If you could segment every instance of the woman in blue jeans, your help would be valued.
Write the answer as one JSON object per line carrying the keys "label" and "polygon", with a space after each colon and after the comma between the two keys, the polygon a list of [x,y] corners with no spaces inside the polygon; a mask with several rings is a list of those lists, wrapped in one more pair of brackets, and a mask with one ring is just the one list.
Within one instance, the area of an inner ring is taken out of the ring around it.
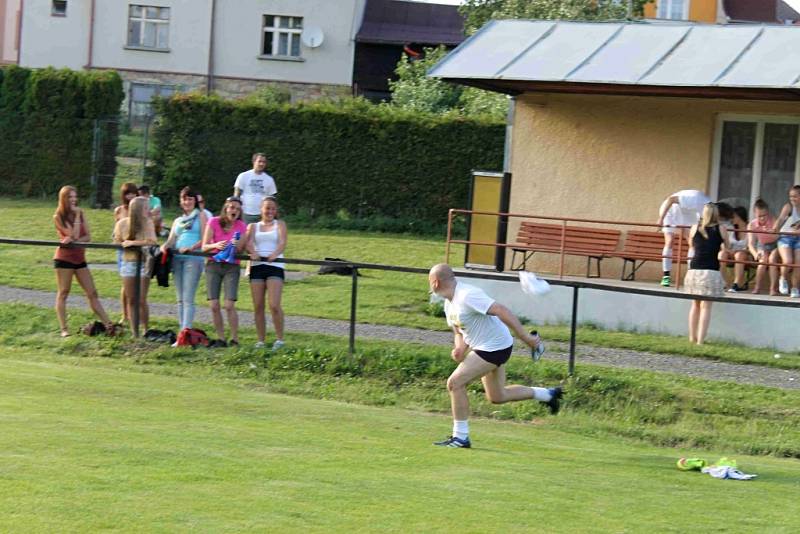
{"label": "woman in blue jeans", "polygon": [[183,214],[174,220],[168,239],[162,246],[162,251],[174,248],[177,252],[173,259],[173,276],[177,294],[178,306],[178,316],[180,328],[192,328],[195,309],[195,295],[204,266],[204,257],[187,255],[186,253],[201,250],[202,236],[207,222],[205,214],[198,208],[197,193],[189,187],[184,187],[180,193],[180,204]]}

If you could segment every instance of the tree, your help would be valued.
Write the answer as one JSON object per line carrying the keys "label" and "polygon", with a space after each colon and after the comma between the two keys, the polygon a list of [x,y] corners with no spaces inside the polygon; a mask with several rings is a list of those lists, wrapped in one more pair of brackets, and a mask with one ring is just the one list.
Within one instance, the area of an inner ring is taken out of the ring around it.
{"label": "tree", "polygon": [[[591,20],[605,20],[624,19],[627,15],[627,0],[465,0],[459,9],[465,19],[465,28],[468,34],[474,33],[478,29],[491,20],[498,19]],[[642,13],[644,4],[652,0],[633,0],[633,14],[639,17]]]}
{"label": "tree", "polygon": [[466,115],[489,115],[503,120],[508,110],[508,99],[503,95],[449,83],[427,76],[427,72],[447,54],[447,50],[441,46],[437,48],[425,48],[423,58],[413,59],[404,54],[396,67],[397,80],[389,82],[392,93],[392,105],[406,109],[436,113],[454,113]]}

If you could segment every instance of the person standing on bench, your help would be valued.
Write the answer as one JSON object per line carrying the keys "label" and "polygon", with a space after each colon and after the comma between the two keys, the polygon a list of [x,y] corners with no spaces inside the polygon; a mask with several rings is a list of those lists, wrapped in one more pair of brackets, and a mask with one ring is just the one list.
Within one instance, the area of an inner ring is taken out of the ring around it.
{"label": "person standing on bench", "polygon": [[683,239],[686,240],[686,229],[676,229],[675,226],[691,226],[697,223],[701,216],[704,205],[710,201],[709,197],[703,192],[698,190],[681,190],[667,197],[662,203],[659,210],[659,216],[657,224],[662,227],[662,232],[664,236],[664,245],[662,256],[663,275],[661,285],[667,287],[671,284],[671,277],[673,246],[676,232],[680,231],[683,235]]}

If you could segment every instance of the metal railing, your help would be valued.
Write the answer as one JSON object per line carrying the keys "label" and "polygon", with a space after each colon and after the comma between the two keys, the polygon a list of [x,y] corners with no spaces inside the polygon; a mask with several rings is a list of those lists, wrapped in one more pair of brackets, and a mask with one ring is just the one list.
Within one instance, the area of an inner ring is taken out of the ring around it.
{"label": "metal railing", "polygon": [[[674,252],[671,257],[675,263],[675,274],[676,290],[681,288],[681,273],[683,262],[691,258],[681,256],[686,232],[692,227],[679,225],[660,225],[653,223],[560,217],[518,213],[460,209],[450,209],[448,215],[445,262],[450,263],[451,244],[459,244],[500,248],[537,251],[538,249],[520,244],[452,239],[453,215],[462,214],[467,216],[478,215],[488,215],[498,217],[498,221],[505,221],[509,218],[532,219],[560,222],[562,227],[559,252],[545,251],[559,254],[559,266],[558,277],[563,280],[564,276],[565,257],[570,254],[566,249],[566,229],[570,223],[599,224],[608,226],[639,227],[647,227],[659,230],[666,227],[678,229],[676,242],[673,246]],[[757,268],[758,266],[773,267],[800,268],[800,264],[764,262],[749,260],[742,261],[732,259],[724,260],[724,264],[743,264],[747,266]],[[746,234],[797,235],[791,232],[769,231],[737,229],[737,232]],[[622,257],[619,250],[607,257]]]}
{"label": "metal railing", "polygon": [[[575,373],[576,353],[576,343],[579,289],[587,289],[689,300],[696,300],[697,296],[685,293],[655,289],[645,289],[640,287],[612,286],[589,279],[581,280],[547,279],[550,284],[572,288],[568,370],[570,377]],[[349,322],[349,352],[352,356],[355,351],[355,331],[357,315],[358,270],[375,270],[427,275],[430,269],[412,267],[345,261],[281,258],[282,262],[289,264],[323,266],[343,266],[351,269],[351,292]],[[762,306],[796,308],[800,308],[800,301],[776,299],[767,301],[747,299],[732,295],[721,297],[703,297],[703,300]],[[457,276],[461,278],[471,278],[518,283],[516,278],[507,274],[469,271],[458,271]],[[0,244],[55,247],[62,246],[59,241],[26,240],[0,237]],[[139,293],[142,258],[140,253],[137,265],[137,290],[134,296],[134,305],[135,315],[131,318],[134,326],[135,336],[138,336],[139,319],[138,314],[140,294]],[[120,250],[124,247],[117,245],[93,243],[72,243],[66,247],[79,247],[93,249]],[[192,252],[185,255],[208,257],[214,254]],[[239,254],[237,259],[250,260],[249,255]]]}

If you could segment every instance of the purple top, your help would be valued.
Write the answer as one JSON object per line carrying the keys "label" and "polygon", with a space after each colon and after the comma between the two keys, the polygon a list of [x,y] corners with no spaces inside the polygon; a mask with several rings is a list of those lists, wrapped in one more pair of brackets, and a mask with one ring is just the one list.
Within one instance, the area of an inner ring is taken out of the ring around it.
{"label": "purple top", "polygon": [[[240,239],[243,238],[247,230],[247,226],[241,219],[237,220],[232,224],[230,229],[226,232],[222,229],[219,217],[212,217],[207,223],[212,231],[212,242],[229,241],[233,239],[234,233],[238,231],[240,234]],[[239,265],[240,261],[237,259],[234,263]],[[220,253],[220,250],[215,251]]]}

